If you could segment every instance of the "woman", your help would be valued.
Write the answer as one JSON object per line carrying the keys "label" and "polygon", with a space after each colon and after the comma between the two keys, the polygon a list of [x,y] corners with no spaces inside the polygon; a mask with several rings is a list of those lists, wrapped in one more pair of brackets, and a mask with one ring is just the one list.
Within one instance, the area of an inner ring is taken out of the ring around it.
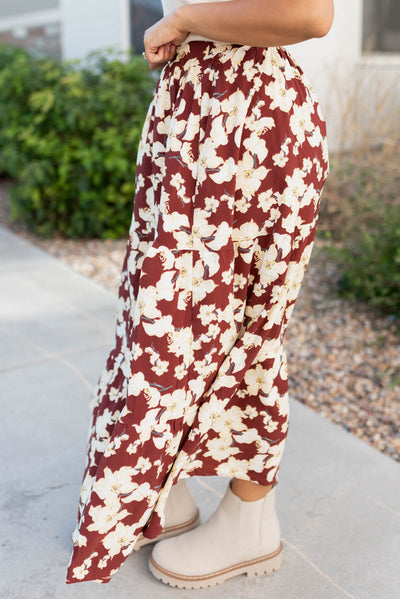
{"label": "woman", "polygon": [[[333,17],[332,0],[225,0],[193,3],[187,0],[164,0],[164,17],[144,33],[145,55],[152,69],[163,68],[144,126],[138,153],[133,215],[121,278],[116,314],[116,341],[96,388],[77,526],[73,534],[74,550],[68,570],[67,583],[91,580],[107,583],[132,551],[157,539],[149,564],[152,573],[167,584],[193,589],[215,584],[240,573],[258,574],[276,571],[282,563],[282,545],[275,507],[275,490],[288,428],[289,405],[287,372],[283,338],[313,246],[321,192],[328,172],[325,123],[316,99],[301,70],[282,46],[328,33]],[[199,525],[198,509],[183,479],[196,475],[217,475],[232,478],[217,510],[208,522]]]}

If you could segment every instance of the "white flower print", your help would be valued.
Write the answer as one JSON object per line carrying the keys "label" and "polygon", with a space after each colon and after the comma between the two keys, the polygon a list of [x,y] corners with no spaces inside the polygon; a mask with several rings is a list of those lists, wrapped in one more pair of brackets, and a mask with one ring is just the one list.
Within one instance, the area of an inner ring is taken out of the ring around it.
{"label": "white flower print", "polygon": [[[245,375],[245,380],[248,386],[248,391],[249,395],[260,395],[262,396],[261,400],[263,404],[270,396],[272,386],[273,382],[272,373],[266,370],[259,364],[254,368],[248,370]],[[271,403],[268,405],[273,405],[272,398],[270,398]]]}
{"label": "white flower print", "polygon": [[113,440],[108,444],[104,452],[104,457],[108,457],[112,455],[115,455],[118,449],[119,450],[120,449],[123,442],[128,440],[130,436],[126,435],[117,435],[119,436],[115,436]]}
{"label": "white flower print", "polygon": [[215,196],[212,196],[205,199],[205,207],[207,211],[215,212],[219,205],[220,201],[221,201],[225,198],[221,197],[219,201]]}
{"label": "white flower print", "polygon": [[253,106],[252,110],[246,118],[245,123],[247,128],[254,133],[259,136],[265,135],[267,131],[273,129],[276,125],[274,119],[270,117],[262,116],[262,109],[265,104],[265,101],[260,101],[254,106]]}
{"label": "white flower print", "polygon": [[242,123],[246,116],[247,108],[247,101],[243,92],[239,89],[221,102],[221,110],[225,117],[225,126],[227,133],[231,133],[235,127],[238,127]]}
{"label": "white flower print", "polygon": [[280,370],[280,376],[282,380],[287,380],[288,378],[288,372],[287,363],[286,359],[282,361],[282,362]]}
{"label": "white flower print", "polygon": [[319,127],[317,127],[313,129],[311,134],[307,136],[307,140],[309,144],[313,147],[315,147],[320,146],[323,140],[323,138]]}
{"label": "white flower print", "polygon": [[181,356],[186,360],[188,360],[190,356],[191,350],[191,342],[193,333],[190,327],[181,327],[180,329],[176,330],[168,336],[168,343],[169,351],[178,357]]}
{"label": "white flower print", "polygon": [[201,145],[199,149],[199,158],[197,164],[197,179],[199,183],[204,182],[210,175],[217,182],[221,182],[225,180],[229,180],[231,178],[234,171],[234,163],[232,159],[226,163],[217,153],[213,140],[207,138]]}
{"label": "white flower print", "polygon": [[232,438],[226,438],[218,437],[207,441],[207,446],[208,450],[203,456],[211,456],[214,460],[219,461],[225,460],[229,457],[239,452],[240,451],[239,447],[232,447]]}
{"label": "white flower print", "polygon": [[141,289],[138,295],[137,302],[135,305],[135,309],[134,313],[135,317],[137,323],[141,317],[145,317],[149,319],[160,317],[162,315],[157,305],[158,296],[157,295],[157,289],[153,286]]}
{"label": "white flower print", "polygon": [[150,459],[146,457],[140,456],[137,463],[135,467],[135,469],[143,474],[149,470],[152,466]]}
{"label": "white flower print", "polygon": [[229,431],[241,431],[245,429],[245,426],[242,421],[243,416],[242,411],[238,406],[233,406],[232,408],[223,411],[220,416],[215,423],[214,430],[219,433],[224,433],[229,436]]}
{"label": "white flower print", "polygon": [[216,304],[212,304],[201,304],[199,312],[199,316],[203,325],[209,324],[211,322],[217,318],[216,308]]}
{"label": "white flower print", "polygon": [[126,549],[132,541],[135,530],[139,527],[135,526],[129,526],[125,525],[121,522],[119,522],[114,530],[107,534],[103,539],[102,543],[107,550],[108,548],[109,555],[112,557],[118,554],[122,549]]}
{"label": "white flower print", "polygon": [[265,308],[264,304],[255,304],[257,305],[250,306],[246,306],[245,311],[245,315],[251,319],[253,321],[255,321]]}
{"label": "white flower print", "polygon": [[163,316],[158,318],[157,318],[150,322],[146,320],[143,323],[143,327],[150,336],[162,337],[169,336],[173,334],[172,327],[172,320],[171,316]]}
{"label": "white flower print", "polygon": [[93,484],[95,480],[95,477],[90,475],[90,473],[87,473],[82,483],[80,494],[80,502],[84,505],[86,504],[90,496],[92,489]]}
{"label": "white flower print", "polygon": [[[307,188],[302,196],[302,205],[305,206],[310,205],[308,204],[314,203],[314,208],[316,208],[316,204],[318,196],[317,192],[312,184],[308,186],[307,187]],[[299,225],[302,226],[302,224],[300,221]]]}
{"label": "white flower print", "polygon": [[134,469],[128,466],[124,466],[118,470],[112,472],[110,468],[106,467],[104,473],[104,477],[97,480],[93,487],[94,492],[102,499],[106,499],[111,497],[114,494],[120,495],[121,494],[130,493],[135,488],[136,484],[132,480],[132,476],[134,473]]}
{"label": "white flower print", "polygon": [[[245,223],[239,228],[235,230],[235,238],[238,240],[246,240],[255,238],[259,232],[259,226],[253,220],[249,220],[251,221]],[[252,260],[252,255],[250,255],[249,260]]]}
{"label": "white flower print", "polygon": [[234,279],[234,286],[238,289],[243,289],[247,284],[248,280],[243,275],[239,273],[240,274],[235,274]]}
{"label": "white flower print", "polygon": [[267,477],[268,481],[272,480],[279,465],[284,448],[286,443],[286,438],[285,440],[272,446],[269,451],[271,455],[266,462],[266,464],[270,470]]}
{"label": "white flower print", "polygon": [[92,562],[93,558],[97,556],[98,555],[97,551],[90,556],[90,557],[85,560],[84,561],[82,565],[73,569],[74,576],[79,580],[83,580],[88,572]]}
{"label": "white flower print", "polygon": [[278,260],[286,258],[291,252],[291,238],[290,234],[281,234],[275,232],[273,235],[274,242],[276,245],[276,249],[278,250],[277,255]]}
{"label": "white flower print", "polygon": [[255,162],[258,164],[264,161],[268,154],[266,143],[263,139],[258,136],[256,132],[252,132],[250,136],[243,140],[243,144],[252,155],[253,157],[253,163]]}
{"label": "white flower print", "polygon": [[266,432],[271,433],[273,433],[277,428],[278,427],[278,423],[272,419],[272,418],[269,414],[265,413],[263,423],[264,421],[264,425]]}
{"label": "white flower print", "polygon": [[171,186],[179,190],[180,188],[184,187],[185,181],[181,173],[177,172],[178,173],[174,173],[171,178]]}
{"label": "white flower print", "polygon": [[182,363],[176,366],[174,370],[174,375],[177,380],[181,380],[187,377],[187,369],[184,363],[182,361]]}
{"label": "white flower print", "polygon": [[262,180],[264,180],[269,171],[263,166],[255,166],[254,159],[250,152],[244,152],[243,159],[238,162],[237,179],[237,183],[244,195],[253,195],[260,187]]}
{"label": "white flower print", "polygon": [[84,535],[80,534],[78,529],[74,529],[73,533],[72,534],[72,538],[74,546],[83,547],[87,546],[87,537]]}
{"label": "white flower print", "polygon": [[262,258],[263,269],[260,278],[260,283],[263,289],[275,281],[284,273],[287,268],[287,263],[283,260],[280,261],[279,258],[282,257],[282,249],[276,244],[271,246],[267,252],[265,252]]}
{"label": "white flower print", "polygon": [[129,495],[125,495],[121,500],[125,503],[129,503],[133,501],[141,502],[145,499],[147,500],[149,505],[154,503],[157,497],[157,493],[153,490],[151,488],[148,482],[146,482],[139,485],[136,485],[136,487]]}
{"label": "white flower print", "polygon": [[160,418],[160,422],[166,422],[172,419],[182,417],[186,404],[186,393],[184,389],[177,389],[170,394],[166,394],[161,397],[160,401],[160,405],[165,408]]}
{"label": "white flower print", "polygon": [[235,68],[233,67],[227,70],[226,70],[224,74],[227,81],[232,85],[237,77],[237,73]]}
{"label": "white flower print", "polygon": [[173,117],[168,117],[162,121],[159,121],[157,125],[157,130],[159,134],[169,136],[169,138],[172,134],[175,138],[181,134],[185,127],[185,122],[180,121]]}
{"label": "white flower print", "polygon": [[200,434],[206,433],[208,429],[212,429],[214,425],[220,418],[221,413],[224,411],[224,404],[221,400],[217,400],[213,395],[210,400],[201,406],[198,412],[199,428]]}
{"label": "white flower print", "polygon": [[160,396],[160,392],[156,388],[150,387],[148,382],[145,378],[143,372],[138,372],[137,374],[131,375],[129,379],[127,392],[129,396],[137,396],[144,392],[146,396],[147,400],[147,404],[149,408],[153,407],[154,405],[158,405]]}
{"label": "white flower print", "polygon": [[290,124],[291,130],[293,134],[301,145],[306,139],[306,134],[311,134],[314,128],[313,122],[312,122],[310,114],[309,104],[305,103],[301,105],[294,104],[293,109],[293,113],[290,119]]}
{"label": "white flower print", "polygon": [[266,458],[265,453],[259,453],[249,460],[249,469],[252,471],[259,473],[263,472],[265,468]]}
{"label": "white flower print", "polygon": [[102,534],[107,532],[116,525],[118,521],[125,518],[128,514],[128,510],[120,510],[120,504],[115,494],[108,496],[105,500],[105,506],[90,506],[89,514],[92,519],[92,523],[88,526],[88,530],[93,531],[97,531]]}
{"label": "white flower print", "polygon": [[200,115],[195,115],[197,114],[190,113],[187,120],[182,122],[186,123],[185,124],[184,135],[185,140],[193,140],[198,132]]}
{"label": "white flower print", "polygon": [[272,100],[270,106],[271,109],[279,108],[281,110],[285,112],[289,112],[292,108],[292,107],[298,93],[292,88],[287,87],[286,81],[283,76],[282,79],[277,79],[272,82],[267,86],[265,90],[267,94]]}
{"label": "white flower print", "polygon": [[228,460],[219,464],[216,469],[217,476],[227,476],[246,480],[250,480],[248,473],[248,460],[241,460],[231,457]]}
{"label": "white flower print", "polygon": [[278,394],[276,400],[276,405],[278,406],[279,414],[280,416],[285,417],[287,416],[289,409],[288,401],[288,397],[285,393],[284,395]]}
{"label": "white flower print", "polygon": [[150,440],[152,436],[153,431],[157,433],[157,432],[162,433],[163,430],[165,430],[165,426],[161,427],[157,425],[157,417],[159,412],[159,408],[152,408],[147,411],[145,417],[138,422],[138,423],[133,425],[135,429],[138,436],[140,436],[140,441],[143,442]]}
{"label": "white flower print", "polygon": [[[235,201],[235,206],[236,210],[241,212],[245,214],[246,213],[248,212],[250,203],[250,198],[246,197],[243,196]],[[237,237],[234,239],[237,240]]]}
{"label": "white flower print", "polygon": [[257,410],[254,406],[248,405],[247,405],[244,412],[245,416],[250,419],[254,419],[258,414]]}
{"label": "white flower print", "polygon": [[228,141],[227,132],[225,128],[223,123],[224,119],[224,115],[222,114],[212,120],[213,121],[211,129],[210,134],[214,147],[218,148],[217,147],[222,145],[226,145]]}
{"label": "white flower print", "polygon": [[292,141],[290,137],[286,137],[286,138],[282,145],[281,144],[281,149],[279,153],[273,155],[273,157],[274,165],[279,167],[282,168],[285,166],[289,159],[289,146],[291,142]]}
{"label": "white flower print", "polygon": [[281,349],[282,348],[280,339],[274,338],[267,338],[263,343],[261,348],[256,358],[261,362],[263,362],[267,359],[271,359],[276,357],[280,355]]}

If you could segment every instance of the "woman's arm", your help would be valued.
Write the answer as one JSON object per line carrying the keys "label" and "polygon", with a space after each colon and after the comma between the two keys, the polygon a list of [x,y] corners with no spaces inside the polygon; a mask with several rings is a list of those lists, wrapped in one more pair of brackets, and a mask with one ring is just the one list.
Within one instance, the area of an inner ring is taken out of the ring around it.
{"label": "woman's arm", "polygon": [[201,35],[222,41],[262,47],[287,45],[315,37],[321,37],[327,34],[331,26],[333,18],[333,0],[232,0],[228,2],[214,2],[184,5],[176,10],[176,18],[179,27]]}
{"label": "woman's arm", "polygon": [[[262,47],[288,45],[316,37],[321,37],[327,34],[332,24],[334,11],[333,0],[232,0],[223,2],[212,2],[183,5],[159,21],[145,32],[144,43],[151,68],[157,68],[157,64],[165,64],[175,53],[175,45],[181,43],[189,31],[212,39],[246,45]],[[168,47],[168,42],[172,42],[172,46]]]}

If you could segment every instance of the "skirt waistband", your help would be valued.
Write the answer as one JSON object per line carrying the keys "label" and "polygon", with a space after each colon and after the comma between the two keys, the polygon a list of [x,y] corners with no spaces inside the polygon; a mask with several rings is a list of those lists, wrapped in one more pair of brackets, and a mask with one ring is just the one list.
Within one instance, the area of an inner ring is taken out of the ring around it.
{"label": "skirt waistband", "polygon": [[182,59],[201,59],[202,62],[218,57],[220,62],[225,63],[231,62],[237,65],[242,62],[251,58],[255,58],[257,63],[261,63],[266,60],[281,70],[289,67],[294,69],[298,78],[304,78],[304,72],[292,55],[283,46],[255,46],[214,41],[200,40],[193,40],[177,46],[175,57],[170,61],[170,65]]}

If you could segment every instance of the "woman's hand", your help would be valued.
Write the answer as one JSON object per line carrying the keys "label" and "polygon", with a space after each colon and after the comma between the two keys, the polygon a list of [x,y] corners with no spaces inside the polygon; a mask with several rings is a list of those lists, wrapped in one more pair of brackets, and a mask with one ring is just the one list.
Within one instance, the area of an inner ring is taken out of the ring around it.
{"label": "woman's hand", "polygon": [[183,42],[189,32],[181,28],[177,16],[174,11],[161,19],[149,28],[145,30],[144,37],[145,54],[151,70],[160,69],[164,67],[167,62],[173,58],[176,50],[176,46]]}

